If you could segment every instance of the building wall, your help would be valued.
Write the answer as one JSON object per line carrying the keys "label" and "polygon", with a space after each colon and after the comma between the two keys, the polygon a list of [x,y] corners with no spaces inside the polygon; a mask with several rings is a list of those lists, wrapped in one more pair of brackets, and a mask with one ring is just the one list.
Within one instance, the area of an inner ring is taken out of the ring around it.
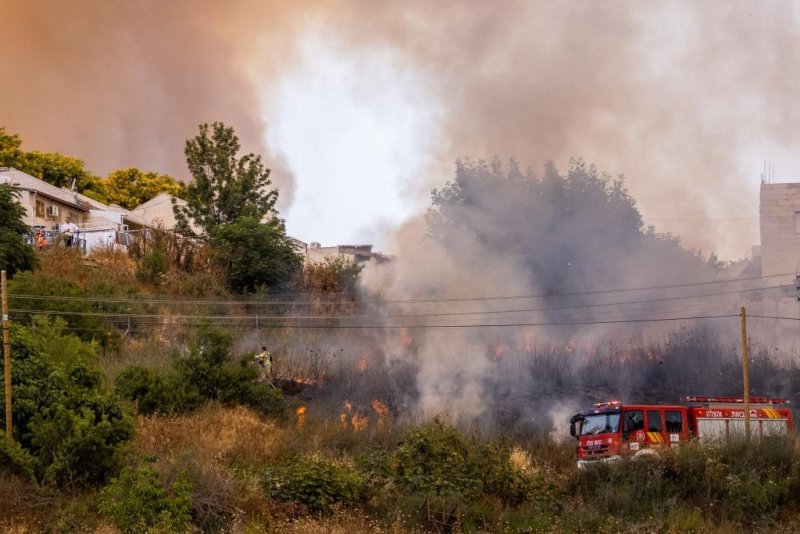
{"label": "building wall", "polygon": [[779,274],[800,272],[800,183],[785,183],[781,184],[762,184],[760,192],[760,226],[761,242],[762,276],[770,276]]}
{"label": "building wall", "polygon": [[313,263],[324,262],[327,258],[343,257],[349,260],[353,260],[359,263],[368,261],[375,255],[372,252],[372,245],[343,245],[324,247],[320,246],[316,243],[313,243],[308,246],[306,253],[306,261]]}
{"label": "building wall", "polygon": [[[761,184],[760,195],[761,276],[767,277],[764,282],[767,286],[787,285],[783,296],[766,297],[748,304],[749,313],[782,317],[798,317],[799,310],[795,287],[795,274],[800,274],[800,183]],[[785,346],[795,346],[797,338],[797,324],[791,321],[763,321],[760,325],[769,335],[769,339]]]}
{"label": "building wall", "polygon": [[[35,193],[30,191],[23,191],[20,196],[20,202],[26,210],[26,221],[29,226],[36,227],[43,227],[49,230],[53,230],[57,229],[57,225],[65,223],[67,215],[71,217],[73,222],[79,225],[84,224],[88,219],[88,214],[72,206]],[[47,215],[47,209],[52,206],[59,207],[59,215],[54,217]]]}

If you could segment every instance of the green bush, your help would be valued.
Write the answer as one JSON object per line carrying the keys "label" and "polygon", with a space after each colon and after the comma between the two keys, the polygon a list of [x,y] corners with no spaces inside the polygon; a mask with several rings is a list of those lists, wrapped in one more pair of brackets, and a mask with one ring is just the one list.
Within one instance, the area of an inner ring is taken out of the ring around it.
{"label": "green bush", "polygon": [[438,497],[472,497],[480,491],[481,481],[471,468],[469,444],[455,428],[437,419],[432,422],[419,427],[412,428],[403,439],[395,454],[396,481],[399,488],[406,492]]}
{"label": "green bush", "polygon": [[154,248],[147,251],[141,259],[138,264],[136,272],[136,277],[139,281],[157,286],[161,285],[170,267],[166,252],[161,248]]}
{"label": "green bush", "polygon": [[[64,324],[60,321],[52,322],[39,318],[34,328],[16,327],[13,331],[12,341],[13,433],[20,446],[32,457],[35,476],[39,481],[63,486],[77,484],[99,484],[114,474],[120,465],[122,447],[133,435],[132,423],[118,399],[103,388],[93,346],[63,332]],[[0,421],[5,417],[4,407],[0,407]]]}
{"label": "green bush", "polygon": [[296,502],[304,505],[310,510],[316,512],[329,513],[333,505],[339,503],[347,505],[356,503],[359,499],[363,479],[354,468],[316,455],[297,457],[284,465],[268,468],[262,476],[262,486],[266,494],[270,499],[287,502]]}
{"label": "green bush", "polygon": [[229,274],[229,283],[233,290],[242,293],[253,292],[262,287],[274,288],[283,286],[289,283],[302,264],[302,260],[286,233],[283,221],[274,217],[265,223],[252,216],[244,216],[233,222],[216,226],[210,232],[214,260]]}
{"label": "green bush", "polygon": [[655,456],[628,459],[610,464],[601,464],[575,474],[573,481],[575,494],[598,508],[618,517],[641,519],[647,517],[666,519],[670,510],[679,505],[688,510],[697,508],[714,518],[747,525],[773,517],[792,500],[793,488],[796,484],[797,462],[784,439],[777,442],[730,443],[719,446],[687,446],[675,451],[664,451]]}
{"label": "green bush", "polygon": [[191,517],[190,513],[193,487],[183,477],[173,484],[168,493],[162,488],[157,471],[149,466],[135,470],[127,466],[120,475],[101,491],[100,500],[100,512],[125,534],[141,534],[155,532],[185,532],[189,530]]}
{"label": "green bush", "polygon": [[116,380],[115,387],[120,396],[136,403],[139,413],[146,414],[160,413],[165,414],[192,411],[208,400],[216,400],[228,405],[246,405],[268,417],[279,418],[285,415],[286,403],[281,392],[268,385],[256,382],[259,373],[250,360],[244,359],[238,363],[230,362],[229,355],[232,339],[230,335],[217,330],[203,328],[199,332],[186,355],[175,359],[172,372],[164,377],[155,371],[139,367],[129,367],[122,371]]}
{"label": "green bush", "polygon": [[[136,290],[123,284],[113,284],[96,280],[90,280],[82,285],[70,280],[57,276],[51,276],[38,271],[19,273],[9,284],[9,292],[13,295],[9,299],[10,306],[20,310],[36,310],[30,313],[22,311],[18,314],[22,322],[33,324],[37,312],[45,313],[51,316],[60,316],[74,333],[84,341],[97,341],[103,346],[117,346],[121,340],[120,332],[107,317],[94,314],[101,313],[135,313],[142,310],[137,305],[126,303],[114,303],[84,300],[94,298],[98,295],[118,296],[123,297]],[[14,299],[16,295],[23,296],[28,295],[45,297],[41,299]]]}
{"label": "green bush", "polygon": [[135,402],[138,413],[145,415],[149,415],[157,413],[166,414],[173,413],[177,407],[176,391],[168,386],[158,372],[152,369],[135,366],[131,366],[120,372],[115,381],[115,390],[121,397]]}
{"label": "green bush", "polygon": [[17,477],[27,481],[33,481],[35,478],[35,460],[31,454],[15,441],[7,441],[5,432],[0,431],[0,473]]}
{"label": "green bush", "polygon": [[551,483],[542,477],[527,472],[512,464],[511,459],[512,448],[505,441],[497,440],[480,446],[472,456],[471,465],[473,476],[482,482],[482,492],[499,500],[504,504],[514,506],[534,499],[538,502],[547,503],[552,500],[553,489]]}
{"label": "green bush", "polygon": [[19,203],[19,190],[7,184],[0,184],[0,269],[7,271],[9,277],[13,277],[16,272],[33,269],[37,265],[38,261],[33,248],[27,244],[26,240],[32,232],[25,222],[26,209]]}

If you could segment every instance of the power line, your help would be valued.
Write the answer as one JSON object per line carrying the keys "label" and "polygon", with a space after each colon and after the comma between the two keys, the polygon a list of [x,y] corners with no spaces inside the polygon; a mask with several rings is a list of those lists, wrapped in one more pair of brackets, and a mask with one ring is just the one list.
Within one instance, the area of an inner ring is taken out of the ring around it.
{"label": "power line", "polygon": [[[624,292],[643,291],[691,287],[720,284],[727,284],[781,277],[794,276],[795,272],[780,274],[741,278],[728,280],[713,280],[698,282],[597,290],[573,291],[563,291],[540,294],[517,295],[478,297],[468,297],[413,299],[398,300],[388,299],[376,299],[370,300],[358,299],[346,302],[354,304],[407,304],[505,300],[568,297]],[[87,296],[71,296],[16,294],[10,293],[8,298],[26,300],[53,300],[116,303],[149,304],[176,304],[180,305],[188,304],[270,306],[289,305],[301,305],[305,306],[316,304],[312,300],[276,301],[246,300],[240,300],[228,298],[224,300],[147,299],[117,298],[99,295]],[[339,303],[334,300],[330,303]]]}
{"label": "power line", "polygon": [[[452,329],[475,328],[518,327],[543,326],[568,326],[634,323],[663,322],[689,320],[715,319],[739,317],[738,313],[724,315],[690,316],[663,318],[647,318],[616,320],[588,321],[554,322],[555,321],[541,322],[494,323],[414,325],[278,325],[261,325],[266,328],[275,327],[320,330],[349,330],[418,329]],[[238,328],[253,329],[253,326],[245,325],[221,325],[227,328]],[[175,324],[167,324],[161,326],[172,328],[193,325]]]}
{"label": "power line", "polygon": [[723,296],[753,292],[763,292],[776,289],[795,288],[792,284],[765,287],[741,289],[697,295],[689,295],[604,303],[589,303],[559,306],[503,310],[494,310],[459,312],[444,312],[413,314],[394,314],[378,315],[374,314],[344,315],[316,315],[294,316],[258,315],[167,315],[152,313],[108,312],[94,312],[63,310],[25,309],[16,309],[15,312],[34,314],[50,314],[80,316],[145,318],[159,318],[213,320],[239,320],[243,319],[262,320],[279,319],[283,321],[355,319],[371,318],[378,319],[446,317],[524,313],[582,309],[643,304],[647,304]]}
{"label": "power line", "polygon": [[800,321],[800,318],[791,317],[777,316],[752,315],[748,313],[746,318],[753,318],[768,319],[781,320]]}

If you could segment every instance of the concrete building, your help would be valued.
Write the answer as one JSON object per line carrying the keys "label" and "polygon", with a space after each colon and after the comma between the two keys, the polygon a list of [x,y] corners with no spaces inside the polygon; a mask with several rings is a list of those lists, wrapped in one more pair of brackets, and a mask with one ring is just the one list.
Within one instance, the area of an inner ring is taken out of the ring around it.
{"label": "concrete building", "polygon": [[769,276],[785,274],[800,274],[800,183],[762,183],[760,191],[760,233],[761,243],[760,248],[761,256],[762,276]]}
{"label": "concrete building", "polygon": [[[167,193],[161,193],[155,197],[132,209],[131,212],[143,219],[147,221],[154,226],[158,225],[162,226],[166,229],[174,229],[177,223],[173,209],[173,204],[184,207],[188,204],[185,200],[175,197]],[[190,225],[195,232],[199,231],[190,221]]]}
{"label": "concrete building", "polygon": [[307,245],[305,257],[307,262],[322,262],[329,258],[342,257],[353,260],[358,263],[365,263],[374,260],[378,263],[383,263],[391,260],[387,255],[371,251],[373,246],[368,244],[362,245],[342,245],[323,247],[319,243],[313,242]]}
{"label": "concrete building", "polygon": [[[800,183],[762,183],[760,189],[760,251],[761,277],[767,277],[764,283],[769,286],[786,285],[790,287],[776,291],[776,296],[760,299],[760,311],[756,306],[755,311],[769,316],[788,317],[798,317],[799,310],[795,285],[795,276],[800,273]],[[797,339],[797,325],[790,321],[777,321],[769,328],[774,339]]]}

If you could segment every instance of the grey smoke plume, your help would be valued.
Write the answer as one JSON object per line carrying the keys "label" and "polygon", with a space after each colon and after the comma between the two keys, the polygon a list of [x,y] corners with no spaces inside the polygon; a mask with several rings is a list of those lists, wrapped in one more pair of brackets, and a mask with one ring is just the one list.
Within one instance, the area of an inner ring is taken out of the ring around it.
{"label": "grey smoke plume", "polygon": [[[246,149],[265,154],[275,170],[274,179],[283,194],[282,207],[290,205],[292,174],[264,144],[259,101],[295,64],[297,42],[320,27],[356,48],[379,48],[423,74],[444,122],[435,155],[441,166],[408,187],[418,195],[441,183],[455,157],[513,157],[534,168],[551,159],[563,167],[568,157],[581,156],[612,173],[624,173],[647,218],[690,219],[752,216],[756,210],[757,173],[764,155],[751,150],[795,147],[799,140],[796,72],[800,71],[800,14],[793,3],[705,2],[483,2],[367,1],[314,3],[177,1],[124,3],[83,1],[73,2],[1,0],[4,54],[0,54],[0,116],[7,129],[22,133],[28,149],[54,150],[79,156],[97,173],[130,164],[184,176],[182,144],[200,122],[221,120],[237,128]],[[720,251],[723,257],[741,257],[758,238],[753,221],[722,224],[659,223],[659,229],[680,233],[691,247]]]}
{"label": "grey smoke plume", "polygon": [[166,2],[25,1],[3,0],[0,6],[3,21],[0,96],[0,121],[9,131],[21,133],[27,150],[56,151],[84,159],[92,172],[103,174],[118,167],[133,166],[169,173],[181,179],[188,178],[183,152],[184,140],[196,134],[198,123],[221,121],[235,128],[245,151],[263,154],[281,194],[280,206],[290,205],[295,179],[278,154],[272,154],[263,142],[264,128],[256,92],[246,69],[249,55],[267,45],[276,54],[264,57],[256,68],[268,74],[279,62],[290,60],[291,48],[279,43],[302,9],[284,10],[270,3],[187,1]]}
{"label": "grey smoke plume", "polygon": [[[450,3],[413,1],[392,4],[365,2],[351,12],[349,36],[358,41],[390,43],[431,77],[447,110],[441,152],[448,163],[456,157],[513,157],[534,168],[551,159],[563,167],[568,157],[581,156],[614,174],[623,172],[646,217],[688,220],[753,216],[757,211],[757,183],[761,160],[769,155],[744,151],[753,146],[795,147],[800,139],[799,129],[791,127],[800,120],[796,74],[800,69],[800,13],[791,3],[703,2],[454,2]],[[720,251],[725,258],[741,258],[758,239],[754,221],[722,224],[656,224],[661,229],[680,233],[691,247]]]}

